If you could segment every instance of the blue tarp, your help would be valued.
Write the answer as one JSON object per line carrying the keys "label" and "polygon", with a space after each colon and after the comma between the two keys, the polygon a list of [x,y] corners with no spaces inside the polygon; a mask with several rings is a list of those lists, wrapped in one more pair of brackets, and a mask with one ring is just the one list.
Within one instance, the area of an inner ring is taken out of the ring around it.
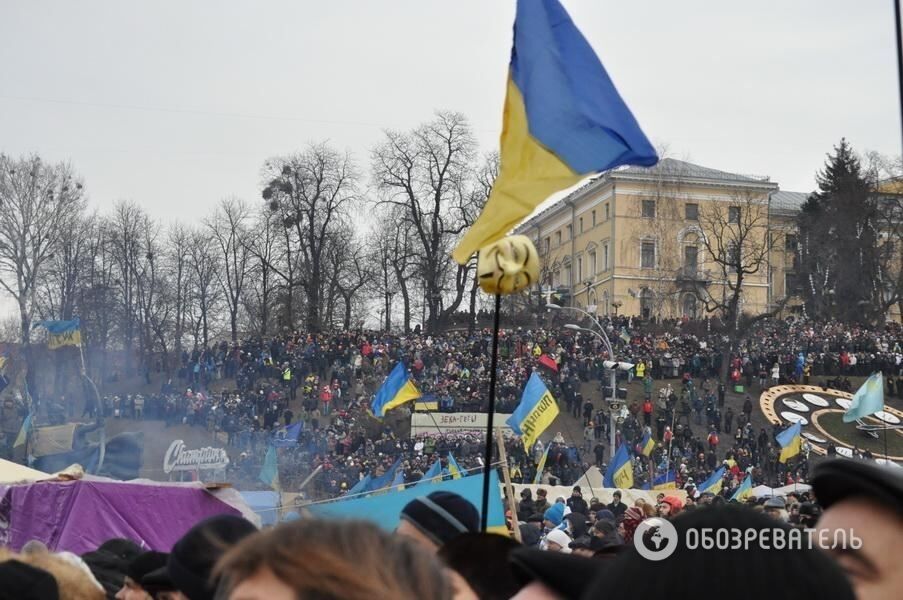
{"label": "blue tarp", "polygon": [[[397,527],[401,510],[412,499],[425,496],[436,491],[449,491],[454,492],[468,499],[479,510],[481,506],[483,475],[479,473],[462,478],[435,483],[420,484],[402,491],[389,491],[366,496],[311,505],[306,508],[317,517],[332,518],[352,518],[372,521],[384,529],[391,531]],[[490,494],[488,527],[497,531],[505,529],[504,509],[501,497],[497,470],[492,470],[490,476]]]}
{"label": "blue tarp", "polygon": [[262,526],[267,526],[274,525],[278,520],[278,508],[280,500],[280,494],[274,491],[240,491],[242,497],[252,510],[260,516]]}

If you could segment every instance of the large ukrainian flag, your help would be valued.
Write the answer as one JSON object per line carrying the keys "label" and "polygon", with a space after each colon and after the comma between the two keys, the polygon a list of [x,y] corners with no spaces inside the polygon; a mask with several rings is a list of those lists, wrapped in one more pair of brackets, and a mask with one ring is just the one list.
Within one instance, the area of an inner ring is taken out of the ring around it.
{"label": "large ukrainian flag", "polygon": [[382,419],[385,415],[386,411],[421,397],[421,393],[410,377],[403,362],[398,362],[378,391],[371,405],[371,410],[374,416]]}
{"label": "large ukrainian flag", "polygon": [[70,320],[60,320],[56,321],[48,320],[36,322],[32,328],[43,327],[48,331],[48,348],[52,350],[67,346],[81,346],[80,320],[77,318]]}
{"label": "large ukrainian flag", "polygon": [[723,486],[723,479],[726,469],[722,466],[710,475],[710,477],[697,488],[699,493],[710,493],[717,495],[721,493]]}
{"label": "large ukrainian flag", "polygon": [[462,265],[478,249],[501,238],[552,194],[575,184],[587,175],[627,164],[651,166],[659,160],[655,151],[617,91],[601,62],[558,0],[518,0],[500,147],[500,171],[482,213],[453,252],[454,259]]}

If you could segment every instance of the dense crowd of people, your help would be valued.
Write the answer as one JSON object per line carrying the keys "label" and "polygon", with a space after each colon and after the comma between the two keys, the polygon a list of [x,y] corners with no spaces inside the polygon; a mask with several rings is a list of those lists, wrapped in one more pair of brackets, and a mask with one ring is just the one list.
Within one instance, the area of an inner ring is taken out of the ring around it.
{"label": "dense crowd of people", "polygon": [[819,464],[809,492],[737,502],[706,494],[680,499],[663,491],[652,503],[640,499],[627,506],[616,493],[609,504],[584,500],[577,486],[569,498],[522,497],[520,505],[529,516],[508,520],[509,535],[482,532],[479,508],[465,498],[451,491],[431,491],[402,503],[391,523],[360,520],[328,520],[297,514],[261,531],[238,515],[215,515],[192,526],[169,548],[147,548],[128,538],[111,539],[81,556],[55,547],[56,540],[33,539],[16,549],[0,549],[0,600],[100,600],[105,597],[126,600],[369,600],[376,597],[404,600],[575,600],[595,598],[695,598],[716,586],[729,585],[731,597],[743,600],[806,598],[880,600],[898,597],[903,578],[893,553],[903,529],[903,474],[875,464],[841,459]]}

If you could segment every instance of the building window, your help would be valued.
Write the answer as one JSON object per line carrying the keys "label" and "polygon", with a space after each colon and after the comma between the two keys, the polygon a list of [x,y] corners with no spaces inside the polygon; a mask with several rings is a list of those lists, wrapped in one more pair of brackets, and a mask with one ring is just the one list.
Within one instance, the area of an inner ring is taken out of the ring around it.
{"label": "building window", "polygon": [[569,240],[573,238],[573,228],[571,224],[568,224],[566,230],[567,228],[567,240]]}
{"label": "building window", "polygon": [[547,253],[550,251],[551,245],[551,241],[550,237],[546,237],[544,240],[544,252]]}
{"label": "building window", "polygon": [[556,270],[553,275],[552,282],[553,287],[559,287],[560,283],[560,270]]}
{"label": "building window", "polygon": [[556,232],[555,237],[556,247],[561,245],[562,241],[562,236],[561,231],[557,231],[559,232]]}
{"label": "building window", "polygon": [[589,272],[590,276],[594,276],[597,271],[597,257],[595,249],[589,253]]}
{"label": "building window", "polygon": [[799,276],[794,273],[784,273],[784,293],[785,297],[790,297],[799,293],[800,289],[799,280]]}
{"label": "building window", "polygon": [[582,216],[580,219],[579,217],[579,228],[578,232],[582,234],[584,230],[583,220]]}
{"label": "building window", "polygon": [[656,250],[654,241],[643,241],[641,248],[641,268],[655,268],[655,258]]}
{"label": "building window", "polygon": [[596,212],[594,209],[591,214],[592,227],[595,227],[596,225]]}
{"label": "building window", "polygon": [[562,282],[562,286],[570,287],[572,284],[571,271],[571,267],[572,266],[568,265],[564,267],[564,278]]}
{"label": "building window", "polygon": [[785,249],[789,251],[796,251],[798,243],[797,236],[793,234],[787,234],[785,237]]}
{"label": "building window", "polygon": [[603,271],[607,271],[609,268],[609,244],[606,242],[603,246]]}
{"label": "building window", "polygon": [[610,216],[609,205],[607,202],[604,206],[604,211],[605,221],[609,220]]}
{"label": "building window", "polygon": [[733,206],[728,208],[728,222],[731,224],[740,224],[740,213],[741,215],[740,207]]}
{"label": "building window", "polygon": [[693,204],[689,203],[685,205],[685,219],[689,221],[699,221],[699,204]]}
{"label": "building window", "polygon": [[685,269],[688,274],[695,274],[698,267],[698,248],[695,246],[684,246],[684,265]]}
{"label": "building window", "polygon": [[582,257],[578,257],[577,260],[577,280],[575,281],[579,282],[583,281],[583,264]]}
{"label": "building window", "polygon": [[656,205],[655,200],[642,200],[642,217],[647,218],[655,218],[656,214]]}

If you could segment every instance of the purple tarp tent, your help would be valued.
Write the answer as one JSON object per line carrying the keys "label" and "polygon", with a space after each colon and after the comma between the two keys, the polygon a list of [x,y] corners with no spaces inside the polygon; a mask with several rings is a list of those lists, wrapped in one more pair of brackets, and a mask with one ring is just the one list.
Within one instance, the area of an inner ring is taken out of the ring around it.
{"label": "purple tarp tent", "polygon": [[116,482],[104,480],[81,480],[77,481],[49,481],[20,485],[0,486],[0,544],[18,550],[30,539],[40,540],[54,551],[69,551],[79,554],[93,550],[109,539],[117,537],[130,539],[148,549],[168,552],[172,546],[185,532],[202,519],[219,514],[242,515],[240,510],[215,497],[200,486]]}

